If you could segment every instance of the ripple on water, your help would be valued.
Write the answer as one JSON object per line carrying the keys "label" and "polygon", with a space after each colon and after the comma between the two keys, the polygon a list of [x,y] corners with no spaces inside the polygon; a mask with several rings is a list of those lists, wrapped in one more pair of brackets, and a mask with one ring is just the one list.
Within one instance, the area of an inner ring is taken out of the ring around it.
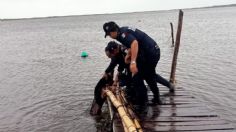
{"label": "ripple on water", "polygon": [[13,124],[10,127],[2,128],[2,126],[0,130],[5,131],[11,130],[28,131],[76,131],[81,128],[82,127],[80,126],[84,124],[84,120],[83,122],[80,121],[86,118],[87,118],[86,125],[83,127],[91,130],[95,128],[90,126],[94,124],[92,119],[86,117],[86,111],[88,111],[88,107],[91,103],[92,98],[88,98],[86,94],[74,94],[70,95],[60,95],[56,97],[51,97],[35,102],[30,105],[26,106],[23,106],[16,111],[14,113],[14,117],[10,117],[15,119]]}
{"label": "ripple on water", "polygon": [[[87,112],[93,97],[93,89],[109,63],[109,60],[104,53],[104,48],[106,44],[111,39],[104,39],[104,35],[101,26],[106,20],[113,19],[122,25],[129,25],[137,27],[145,31],[156,40],[161,48],[161,58],[156,71],[165,77],[169,77],[173,48],[170,48],[170,41],[166,41],[170,35],[169,21],[177,21],[178,11],[170,11],[165,12],[152,12],[110,15],[100,15],[63,17],[51,18],[2,21],[0,25],[0,104],[0,131],[15,131],[19,132],[38,131],[54,131],[58,132],[70,131],[74,132],[81,131],[95,131],[95,121]],[[176,73],[177,85],[183,87],[196,97],[197,99],[216,111],[220,116],[236,124],[236,92],[235,88],[236,84],[236,56],[235,48],[236,36],[235,38],[236,30],[236,12],[235,7],[226,7],[224,8],[212,8],[192,10],[185,10],[184,25],[181,38],[181,44],[179,52],[177,69]],[[89,54],[89,58],[83,59],[79,56],[82,51],[87,51]],[[137,22],[137,18],[143,18],[142,22]]]}

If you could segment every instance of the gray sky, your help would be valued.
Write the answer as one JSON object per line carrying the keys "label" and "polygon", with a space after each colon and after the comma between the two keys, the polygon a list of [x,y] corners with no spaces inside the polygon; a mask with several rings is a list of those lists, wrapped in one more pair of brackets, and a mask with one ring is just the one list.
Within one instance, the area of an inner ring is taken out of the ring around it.
{"label": "gray sky", "polygon": [[0,18],[25,18],[36,17],[57,16],[72,15],[93,14],[116,13],[130,12],[141,11],[148,11],[165,10],[174,9],[187,8],[200,7],[216,5],[236,4],[236,0],[0,0]]}

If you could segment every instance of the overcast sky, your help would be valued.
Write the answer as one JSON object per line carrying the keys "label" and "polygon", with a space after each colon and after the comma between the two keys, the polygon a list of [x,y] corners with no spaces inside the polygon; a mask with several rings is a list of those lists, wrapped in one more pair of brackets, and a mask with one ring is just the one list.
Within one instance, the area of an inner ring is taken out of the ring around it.
{"label": "overcast sky", "polygon": [[55,16],[74,15],[93,14],[116,13],[130,12],[141,11],[150,11],[163,10],[176,9],[185,8],[202,7],[215,5],[236,4],[236,0],[0,0],[0,18],[23,18],[38,17]]}

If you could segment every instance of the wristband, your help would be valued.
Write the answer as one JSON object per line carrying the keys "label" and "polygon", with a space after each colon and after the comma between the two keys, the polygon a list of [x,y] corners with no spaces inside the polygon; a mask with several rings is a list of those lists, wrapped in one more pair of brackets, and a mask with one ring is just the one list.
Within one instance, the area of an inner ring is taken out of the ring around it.
{"label": "wristband", "polygon": [[131,64],[136,64],[136,61],[131,61]]}

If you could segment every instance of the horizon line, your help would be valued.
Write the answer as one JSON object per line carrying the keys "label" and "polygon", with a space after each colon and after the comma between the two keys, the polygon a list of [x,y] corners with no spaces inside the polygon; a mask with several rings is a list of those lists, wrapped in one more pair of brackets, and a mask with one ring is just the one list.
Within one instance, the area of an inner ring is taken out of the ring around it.
{"label": "horizon line", "polygon": [[101,13],[95,14],[97,13],[93,14],[81,14],[75,15],[77,14],[73,15],[61,15],[51,16],[35,17],[30,17],[14,18],[5,18],[1,19],[0,17],[0,21],[4,21],[17,20],[34,19],[38,19],[51,18],[66,17],[81,16],[86,16],[101,15],[105,15],[120,14],[130,14],[135,13],[150,12],[160,12],[167,11],[182,10],[198,9],[211,8],[227,7],[231,7],[236,6],[236,4],[227,4],[223,5],[217,5],[209,6],[197,7],[189,8],[177,9],[173,9],[159,10],[143,11],[139,11],[127,12],[111,13]]}

